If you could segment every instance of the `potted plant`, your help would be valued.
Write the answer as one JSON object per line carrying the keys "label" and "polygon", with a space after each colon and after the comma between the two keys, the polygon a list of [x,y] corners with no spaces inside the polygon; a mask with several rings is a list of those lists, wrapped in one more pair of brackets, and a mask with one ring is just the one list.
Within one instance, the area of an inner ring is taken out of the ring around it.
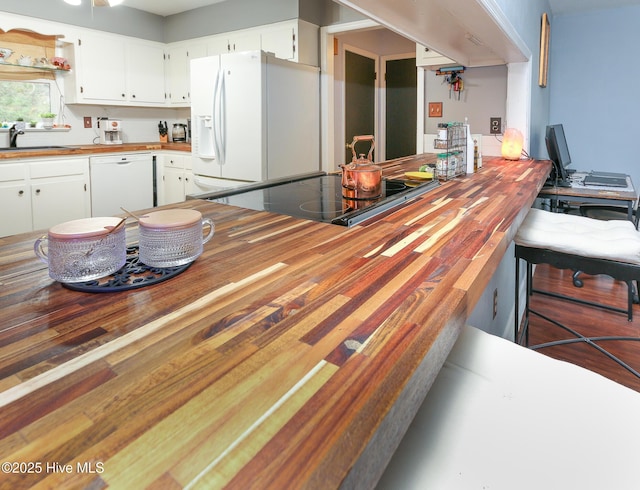
{"label": "potted plant", "polygon": [[43,124],[44,129],[49,129],[53,128],[54,124],[54,120],[57,114],[48,112],[40,114],[41,119]]}
{"label": "potted plant", "polygon": [[24,118],[20,117],[18,117],[15,122],[16,129],[19,130],[24,130],[26,126],[25,121],[24,123]]}

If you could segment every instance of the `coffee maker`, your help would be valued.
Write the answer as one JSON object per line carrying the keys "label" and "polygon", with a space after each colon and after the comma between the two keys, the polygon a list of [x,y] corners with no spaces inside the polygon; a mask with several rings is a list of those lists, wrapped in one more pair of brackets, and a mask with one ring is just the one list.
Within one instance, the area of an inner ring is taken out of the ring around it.
{"label": "coffee maker", "polygon": [[172,131],[172,142],[187,142],[187,125],[180,123],[174,123]]}
{"label": "coffee maker", "polygon": [[122,122],[119,120],[103,119],[99,121],[100,140],[100,144],[110,145],[123,143],[122,138]]}

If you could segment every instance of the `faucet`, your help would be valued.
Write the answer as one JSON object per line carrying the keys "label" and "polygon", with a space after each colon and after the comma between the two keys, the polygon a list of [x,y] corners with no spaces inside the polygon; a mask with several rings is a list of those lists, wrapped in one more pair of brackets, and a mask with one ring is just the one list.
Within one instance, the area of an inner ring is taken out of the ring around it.
{"label": "faucet", "polygon": [[10,142],[10,148],[16,148],[17,146],[17,139],[18,135],[24,134],[24,130],[19,130],[16,128],[16,124],[13,124],[9,130]]}

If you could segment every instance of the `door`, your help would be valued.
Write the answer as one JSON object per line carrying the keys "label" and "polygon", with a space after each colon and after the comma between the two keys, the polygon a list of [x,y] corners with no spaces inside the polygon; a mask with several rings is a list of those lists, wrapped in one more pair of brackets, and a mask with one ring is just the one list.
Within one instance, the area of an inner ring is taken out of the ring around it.
{"label": "door", "polygon": [[[345,144],[350,146],[346,147],[344,164],[352,161],[352,151],[350,145],[354,136],[359,135],[375,135],[376,63],[374,59],[345,49]],[[358,152],[367,152],[368,148],[357,148]]]}
{"label": "door", "polygon": [[267,102],[265,98],[266,90],[265,65],[260,51],[248,51],[240,53],[221,54],[221,69],[223,73],[220,86],[221,102],[215,109],[218,113],[214,115],[214,121],[220,121],[218,132],[221,150],[217,156],[221,166],[221,177],[231,179],[249,181],[258,181],[263,180],[266,151],[266,114]]}
{"label": "door", "polygon": [[417,113],[417,74],[415,57],[406,59],[390,60],[386,61],[386,96],[385,105],[386,109],[385,126],[385,159],[391,159],[416,154]]}

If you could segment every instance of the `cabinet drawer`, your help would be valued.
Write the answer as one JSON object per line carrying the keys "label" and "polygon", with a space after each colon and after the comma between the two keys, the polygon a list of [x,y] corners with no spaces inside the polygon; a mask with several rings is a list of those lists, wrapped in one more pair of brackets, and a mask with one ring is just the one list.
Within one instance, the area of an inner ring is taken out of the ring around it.
{"label": "cabinet drawer", "polygon": [[79,159],[77,160],[72,160],[50,161],[39,163],[32,163],[29,165],[31,178],[42,178],[84,174],[88,166],[88,159]]}
{"label": "cabinet drawer", "polygon": [[0,164],[0,182],[5,182],[26,180],[27,176],[26,165],[22,164],[17,164]]}

